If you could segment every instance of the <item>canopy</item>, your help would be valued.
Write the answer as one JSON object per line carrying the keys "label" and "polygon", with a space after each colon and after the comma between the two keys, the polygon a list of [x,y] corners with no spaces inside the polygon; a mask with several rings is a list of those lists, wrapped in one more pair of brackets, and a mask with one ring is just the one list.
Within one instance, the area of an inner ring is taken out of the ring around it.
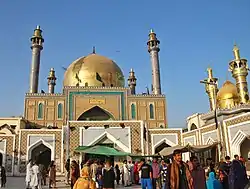
{"label": "canopy", "polygon": [[217,145],[219,143],[214,143],[210,145],[202,145],[190,146],[192,145],[181,146],[179,145],[171,147],[167,147],[165,148],[161,151],[158,153],[162,156],[171,156],[173,154],[174,150],[180,149],[183,153],[186,152],[199,153],[207,151],[211,149]]}
{"label": "canopy", "polygon": [[187,152],[188,151],[188,147],[187,149],[188,146],[184,146],[176,145],[178,146],[168,147],[167,147],[160,151],[159,154],[162,156],[171,156],[173,154],[174,150],[178,150],[177,149],[182,151],[183,152]]}
{"label": "canopy", "polygon": [[75,149],[76,152],[80,152],[84,153],[100,155],[113,156],[127,156],[130,154],[128,153],[119,151],[114,148],[109,147],[105,146],[97,145],[95,146],[80,146]]}

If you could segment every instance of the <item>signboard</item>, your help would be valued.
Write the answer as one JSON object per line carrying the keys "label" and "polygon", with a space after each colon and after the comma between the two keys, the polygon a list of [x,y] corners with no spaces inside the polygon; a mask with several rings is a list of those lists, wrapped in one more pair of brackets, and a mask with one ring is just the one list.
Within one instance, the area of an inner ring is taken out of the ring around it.
{"label": "signboard", "polygon": [[89,99],[89,103],[92,104],[105,104],[105,99],[101,99],[91,98],[93,99]]}

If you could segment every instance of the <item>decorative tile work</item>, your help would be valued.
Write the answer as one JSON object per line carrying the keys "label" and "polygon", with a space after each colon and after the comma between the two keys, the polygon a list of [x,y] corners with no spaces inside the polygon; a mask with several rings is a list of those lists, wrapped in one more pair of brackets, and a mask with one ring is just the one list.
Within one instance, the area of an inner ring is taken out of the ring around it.
{"label": "decorative tile work", "polygon": [[148,142],[149,148],[148,147],[149,151],[149,154],[152,154],[152,146],[151,135],[154,134],[177,134],[178,140],[178,144],[181,145],[181,132],[180,130],[176,130],[162,129],[156,129],[158,130],[154,129],[155,130],[149,129],[148,132],[148,137],[149,135],[148,140],[149,138]]}
{"label": "decorative tile work", "polygon": [[13,144],[14,136],[16,135],[0,135],[0,139],[5,140],[6,140],[6,154],[5,165],[4,165],[6,169],[7,174],[8,173],[12,173],[12,169],[13,153],[13,146],[14,148]]}
{"label": "decorative tile work", "polygon": [[249,115],[245,115],[238,117],[237,118],[226,121],[225,122],[226,126],[234,125],[240,123],[245,122],[250,120],[250,115],[248,114]]}
{"label": "decorative tile work", "polygon": [[124,120],[126,116],[125,113],[126,115],[125,97],[124,92],[110,91],[107,92],[103,91],[75,91],[73,92],[69,92],[68,97],[67,97],[69,108],[68,106],[69,114],[69,120],[73,120],[73,108],[74,104],[73,103],[73,99],[74,95],[120,95],[121,97],[122,116],[122,120]]}
{"label": "decorative tile work", "polygon": [[201,128],[201,134],[204,133],[211,131],[216,130],[216,126],[214,123],[214,125],[203,128]]}
{"label": "decorative tile work", "polygon": [[137,154],[141,154],[142,149],[141,142],[142,133],[141,132],[141,123],[139,122],[115,122],[109,121],[111,122],[89,122],[86,121],[82,122],[69,122],[71,129],[73,126],[74,130],[72,132],[71,130],[70,139],[70,146],[71,154],[73,154],[74,150],[79,146],[80,140],[80,132],[79,128],[82,127],[86,126],[91,127],[104,127],[104,124],[109,125],[109,127],[120,127],[120,123],[124,123],[125,125],[125,127],[130,127],[131,131],[131,145],[132,153]]}
{"label": "decorative tile work", "polygon": [[196,132],[198,131],[195,130],[193,131],[191,131],[183,133],[183,139],[187,137],[194,136],[196,136]]}
{"label": "decorative tile work", "polygon": [[[24,156],[26,155],[27,157],[28,153],[27,150],[28,148],[27,143],[28,135],[31,134],[37,135],[50,134],[52,135],[53,133],[55,136],[55,156],[58,155],[60,162],[61,160],[61,153],[63,149],[61,149],[62,143],[62,130],[52,130],[54,129],[48,130],[36,129],[30,130],[25,129],[21,130],[21,138],[20,151],[19,153]],[[20,166],[19,169],[20,173],[25,173],[26,170],[25,166]],[[20,160],[20,165],[24,165],[27,163]],[[57,171],[62,171],[61,168],[61,166],[57,166]]]}

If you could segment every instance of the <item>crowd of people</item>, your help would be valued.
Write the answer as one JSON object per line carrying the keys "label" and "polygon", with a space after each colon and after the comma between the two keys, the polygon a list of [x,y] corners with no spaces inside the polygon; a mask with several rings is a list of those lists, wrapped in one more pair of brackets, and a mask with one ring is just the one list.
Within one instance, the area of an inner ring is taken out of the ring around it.
{"label": "crowd of people", "polygon": [[55,163],[56,162],[52,161],[51,162],[48,168],[47,168],[42,164],[40,164],[36,161],[29,160],[29,161],[26,167],[26,179],[25,177],[26,185],[26,189],[42,189],[42,186],[46,186],[46,181],[48,177],[49,182],[48,183],[49,188],[55,188],[56,186],[56,168]]}
{"label": "crowd of people", "polygon": [[202,167],[197,156],[192,156],[188,162],[182,162],[182,152],[179,150],[175,150],[173,154],[173,160],[168,159],[160,160],[154,157],[153,161],[142,159],[139,161],[129,161],[125,160],[122,165],[112,165],[111,161],[102,162],[95,160],[88,160],[86,163],[79,166],[76,161],[72,161],[70,166],[70,161],[68,160],[65,167],[67,171],[66,176],[66,182],[71,185],[71,189],[83,189],[87,188],[96,189],[111,189],[118,185],[122,184],[125,187],[135,185],[141,185],[141,189],[154,189],[158,188],[167,189],[243,189],[248,188],[249,181],[247,177],[245,162],[236,155],[232,161],[231,161],[229,156],[225,157],[225,161],[222,161],[217,165],[213,162],[211,158],[207,158],[207,167]]}
{"label": "crowd of people", "polygon": [[[142,189],[192,189],[243,189],[248,188],[249,182],[247,177],[246,166],[248,162],[245,161],[237,155],[235,155],[233,160],[228,156],[225,157],[225,161],[221,160],[216,166],[210,157],[206,162],[206,167],[202,167],[197,156],[191,156],[190,161],[184,162],[182,160],[182,154],[181,150],[175,150],[173,153],[173,159],[162,159],[154,158],[153,161],[142,159],[139,161],[130,161],[124,160],[122,164],[114,164],[109,159],[105,162],[99,161],[98,159],[90,160],[80,164],[73,160],[74,161],[67,160],[65,167],[66,172],[65,177],[65,182],[73,189],[113,189],[117,185],[122,185],[126,187],[134,185],[141,185]],[[49,188],[56,188],[56,170],[54,161],[53,160],[46,170],[45,166],[36,162],[29,161],[26,172],[26,181],[27,189],[40,189],[47,184],[45,179],[49,178]]]}

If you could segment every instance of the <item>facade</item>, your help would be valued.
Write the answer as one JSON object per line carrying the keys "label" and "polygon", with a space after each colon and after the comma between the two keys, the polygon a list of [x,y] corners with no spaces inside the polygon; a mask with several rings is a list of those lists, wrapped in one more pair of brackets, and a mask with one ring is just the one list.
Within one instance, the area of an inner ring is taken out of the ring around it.
{"label": "facade", "polygon": [[[213,77],[212,69],[208,67],[208,78],[200,82],[205,84],[205,90],[209,97],[210,111],[207,113],[197,113],[187,118],[187,132],[183,132],[183,144],[204,145],[211,144],[215,142],[219,142],[218,154],[217,159],[228,155],[232,157],[236,154],[243,156],[245,159],[250,158],[250,129],[249,125],[250,121],[250,109],[248,87],[247,80],[248,70],[249,72],[247,61],[246,59],[240,57],[240,53],[239,48],[235,45],[233,49],[234,59],[229,62],[229,68],[236,83],[235,85],[230,81],[225,81],[221,88],[218,91],[218,79]],[[212,154],[207,154],[208,157],[212,155],[215,159],[215,154],[216,150],[214,149]]]}
{"label": "facade", "polygon": [[166,100],[165,95],[161,93],[160,66],[159,57],[160,43],[155,34],[151,29],[147,44],[152,66],[152,91],[141,94],[136,93],[137,78],[133,69],[128,73],[127,88],[125,84],[125,78],[123,72],[114,61],[104,56],[97,54],[94,47],[93,52],[86,56],[81,57],[71,63],[65,71],[63,83],[63,89],[61,93],[55,93],[56,79],[55,69],[51,68],[48,75],[48,91],[39,91],[39,73],[41,53],[44,41],[39,25],[35,30],[31,40],[32,55],[29,92],[25,95],[24,112],[24,117],[0,118],[0,161],[6,168],[8,175],[25,175],[25,168],[28,160],[36,158],[46,165],[52,160],[56,161],[57,172],[64,172],[64,163],[68,157],[81,161],[83,157],[74,151],[78,146],[105,145],[112,146],[122,151],[140,155],[148,155],[157,153],[167,147],[190,144],[195,145],[204,145],[219,142],[219,148],[213,149],[204,155],[216,158],[217,150],[220,156],[239,154],[247,158],[250,150],[249,136],[250,132],[250,110],[247,80],[248,68],[246,59],[242,59],[239,54],[239,49],[235,46],[234,51],[235,59],[228,64],[236,81],[236,85],[229,81],[225,82],[218,91],[218,79],[213,77],[212,69],[208,68],[208,77],[203,82],[209,98],[210,108],[209,113],[197,113],[187,118],[187,131],[178,128],[168,129],[167,119]]}
{"label": "facade", "polygon": [[1,150],[3,164],[8,167],[7,171],[9,175],[24,175],[26,163],[30,159],[40,159],[46,166],[52,160],[56,161],[57,172],[64,172],[64,163],[68,157],[81,160],[83,157],[73,151],[79,146],[87,146],[99,144],[113,146],[122,151],[140,155],[146,155],[158,152],[166,146],[174,146],[181,143],[181,139],[182,129],[167,129],[166,97],[161,92],[161,85],[159,60],[160,42],[157,38],[153,30],[150,31],[147,44],[152,66],[152,91],[139,94],[136,93],[137,80],[133,68],[128,74],[126,87],[124,74],[117,64],[112,60],[95,52],[95,48],[93,48],[93,52],[86,56],[81,57],[71,63],[65,71],[63,83],[63,89],[61,93],[55,93],[56,79],[55,69],[51,68],[47,77],[48,83],[48,91],[39,91],[39,73],[41,56],[44,40],[39,25],[35,30],[31,40],[32,58],[30,76],[30,85],[29,92],[25,95],[24,114],[23,118],[17,118],[16,122],[20,119],[22,123],[15,123],[16,126],[12,128],[13,123],[8,122],[8,119],[4,119],[0,132],[0,137],[4,140]]}

